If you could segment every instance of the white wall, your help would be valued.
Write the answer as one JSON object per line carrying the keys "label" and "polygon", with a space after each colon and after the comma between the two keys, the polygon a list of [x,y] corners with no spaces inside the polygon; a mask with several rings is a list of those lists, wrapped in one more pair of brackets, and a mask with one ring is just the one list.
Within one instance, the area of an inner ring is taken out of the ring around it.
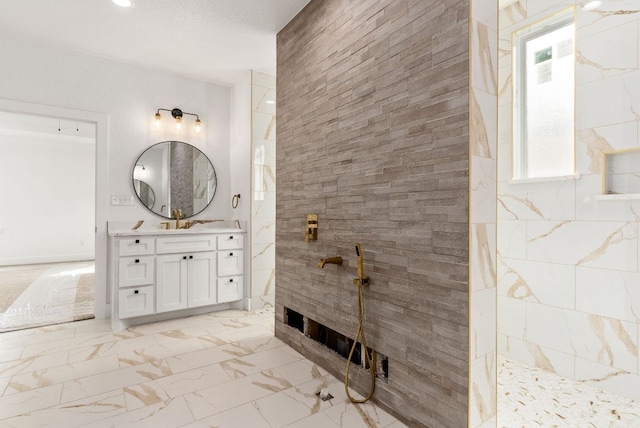
{"label": "white wall", "polygon": [[595,197],[602,193],[602,152],[639,146],[640,76],[639,60],[640,14],[622,12],[639,9],[636,0],[604,0],[600,9],[585,12],[576,1],[576,161],[577,177],[552,181],[514,183],[509,181],[511,170],[511,32],[574,4],[565,0],[546,1],[522,0],[500,13],[500,63],[498,203],[498,308],[499,353],[570,378],[591,382],[601,388],[640,400],[640,361],[637,354],[640,337],[640,277],[639,260],[640,200],[600,200]]}
{"label": "white wall", "polygon": [[[0,69],[0,99],[13,100],[47,106],[55,106],[85,112],[96,112],[108,115],[108,146],[106,152],[98,140],[97,153],[106,153],[106,159],[98,157],[98,184],[107,174],[105,190],[98,192],[98,218],[104,218],[98,226],[96,257],[106,250],[106,221],[128,221],[142,219],[151,222],[161,222],[160,218],[149,211],[136,199],[133,206],[108,206],[109,195],[134,196],[131,175],[135,161],[145,148],[161,140],[177,139],[193,144],[202,150],[212,161],[218,178],[218,188],[212,203],[198,218],[229,218],[231,214],[230,167],[230,88],[185,78],[170,73],[148,69],[124,63],[35,43],[12,35],[0,34],[0,57],[3,65]],[[180,135],[168,126],[159,131],[152,128],[152,121],[156,108],[174,108],[199,114],[205,127],[199,137],[186,131]],[[96,285],[96,314],[102,313],[101,302],[107,302],[109,291]]]}
{"label": "white wall", "polygon": [[0,199],[4,208],[0,211],[0,265],[10,265],[82,260],[94,259],[95,175],[95,145],[93,140],[84,138],[61,137],[42,134],[41,136],[12,135],[0,135]]}

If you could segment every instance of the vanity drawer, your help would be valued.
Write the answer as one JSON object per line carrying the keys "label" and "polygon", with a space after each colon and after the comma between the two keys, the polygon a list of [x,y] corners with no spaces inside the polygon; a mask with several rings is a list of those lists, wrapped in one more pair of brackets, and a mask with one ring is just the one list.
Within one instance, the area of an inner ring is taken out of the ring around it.
{"label": "vanity drawer", "polygon": [[119,318],[128,318],[137,316],[148,315],[154,313],[154,288],[153,284],[148,286],[127,288],[119,290],[119,297],[118,301],[119,305]]}
{"label": "vanity drawer", "polygon": [[130,257],[120,258],[118,262],[118,281],[119,287],[127,287],[153,284],[154,280],[155,256],[141,256],[139,257]]}
{"label": "vanity drawer", "polygon": [[152,238],[123,238],[119,239],[118,246],[118,254],[121,258],[123,256],[146,255],[155,253],[154,242],[155,240]]}
{"label": "vanity drawer", "polygon": [[242,250],[230,250],[226,251],[221,251],[217,253],[218,276],[222,276],[239,275],[243,274],[243,262],[244,258]]}
{"label": "vanity drawer", "polygon": [[218,250],[234,249],[242,249],[244,245],[244,236],[241,234],[236,234],[230,233],[232,234],[218,235],[217,240]]}
{"label": "vanity drawer", "polygon": [[158,238],[157,241],[157,254],[178,253],[216,250],[216,239],[215,235],[207,235],[201,236],[189,236]]}
{"label": "vanity drawer", "polygon": [[227,302],[240,300],[243,295],[243,281],[242,276],[231,276],[233,277],[218,278],[217,283],[217,293],[218,303],[222,303]]}

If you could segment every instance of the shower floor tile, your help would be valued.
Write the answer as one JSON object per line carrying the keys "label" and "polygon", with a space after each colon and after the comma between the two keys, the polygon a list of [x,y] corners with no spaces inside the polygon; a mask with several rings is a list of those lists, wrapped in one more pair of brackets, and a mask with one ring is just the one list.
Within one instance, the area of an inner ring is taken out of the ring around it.
{"label": "shower floor tile", "polygon": [[586,384],[567,379],[537,368],[532,368],[515,361],[498,357],[498,428],[538,427],[551,428],[555,427],[594,428],[616,427],[625,428],[640,428],[640,403]]}

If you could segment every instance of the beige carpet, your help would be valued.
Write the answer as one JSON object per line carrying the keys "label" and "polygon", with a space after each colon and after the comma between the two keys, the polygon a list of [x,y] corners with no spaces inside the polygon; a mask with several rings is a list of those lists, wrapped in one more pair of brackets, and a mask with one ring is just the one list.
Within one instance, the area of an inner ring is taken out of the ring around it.
{"label": "beige carpet", "polygon": [[0,332],[10,331],[94,318],[94,277],[92,262],[80,262],[5,268],[0,269]]}
{"label": "beige carpet", "polygon": [[38,278],[49,269],[45,267],[36,267],[32,268],[27,267],[23,270],[0,271],[0,313],[4,313],[25,290]]}
{"label": "beige carpet", "polygon": [[94,318],[94,274],[91,273],[81,275],[78,281],[75,300],[74,304],[73,321],[76,321]]}

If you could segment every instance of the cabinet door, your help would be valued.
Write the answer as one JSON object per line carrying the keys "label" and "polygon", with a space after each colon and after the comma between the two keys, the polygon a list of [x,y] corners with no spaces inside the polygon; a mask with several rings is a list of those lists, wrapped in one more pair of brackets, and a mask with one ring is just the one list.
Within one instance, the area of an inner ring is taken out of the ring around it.
{"label": "cabinet door", "polygon": [[182,254],[178,255],[163,255],[157,257],[156,300],[156,312],[163,312],[187,308],[187,282],[188,256]]}
{"label": "cabinet door", "polygon": [[217,302],[216,287],[216,252],[205,252],[203,253],[195,253],[189,256],[188,263],[188,307],[195,307],[215,304]]}
{"label": "cabinet door", "polygon": [[222,276],[239,275],[243,273],[243,260],[244,258],[242,250],[230,250],[226,251],[218,252],[218,276]]}

